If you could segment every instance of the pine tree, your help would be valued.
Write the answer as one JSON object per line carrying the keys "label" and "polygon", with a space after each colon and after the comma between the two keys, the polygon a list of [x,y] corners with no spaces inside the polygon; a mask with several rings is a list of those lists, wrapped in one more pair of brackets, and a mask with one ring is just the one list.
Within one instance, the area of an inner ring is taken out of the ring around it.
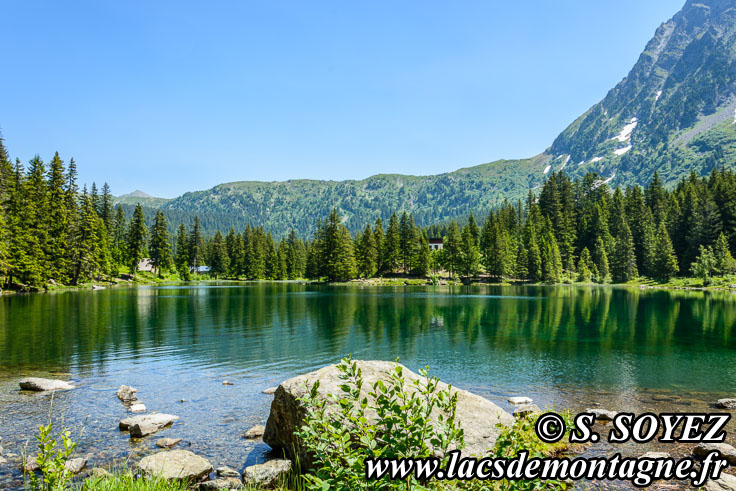
{"label": "pine tree", "polygon": [[[134,275],[137,273],[138,265],[144,256],[146,247],[147,230],[145,220],[143,213],[142,207],[139,202],[136,207],[128,229],[127,246],[127,250],[130,272]],[[92,200],[90,196],[90,204]]]}
{"label": "pine tree", "polygon": [[149,256],[151,264],[161,278],[164,271],[168,271],[173,265],[173,260],[171,250],[170,238],[166,218],[162,211],[158,210],[155,216],[153,225],[150,232]]}
{"label": "pine tree", "polygon": [[127,219],[122,206],[118,205],[116,209],[116,213],[113,225],[113,229],[111,235],[112,242],[111,246],[112,252],[112,260],[116,268],[128,265],[127,242]]}
{"label": "pine tree", "polygon": [[577,281],[585,283],[589,283],[591,281],[592,277],[591,265],[592,261],[590,254],[587,248],[584,248],[581,252],[577,267],[578,275]]}
{"label": "pine tree", "polygon": [[47,243],[48,269],[47,274],[57,282],[65,284],[69,281],[68,275],[69,271],[68,256],[69,246],[68,241],[70,233],[69,212],[67,208],[67,198],[65,188],[66,181],[64,164],[57,151],[51,161],[48,176],[48,193],[47,208],[45,212],[49,230],[49,239]]}
{"label": "pine tree", "polygon": [[376,219],[373,231],[373,235],[376,251],[376,271],[378,275],[383,274],[386,270],[385,268],[384,251],[385,234],[380,217]]}
{"label": "pine tree", "polygon": [[602,237],[598,237],[594,251],[593,257],[595,266],[598,273],[597,280],[600,283],[605,283],[609,281],[610,277],[608,256],[604,242]]}
{"label": "pine tree", "polygon": [[80,201],[79,212],[80,214],[74,236],[74,252],[72,256],[72,284],[76,285],[94,278],[100,269],[99,258],[100,260],[100,239],[98,235],[99,225],[99,219],[93,205],[90,197],[85,187]]}
{"label": "pine tree", "polygon": [[614,251],[611,260],[611,272],[613,280],[618,283],[625,283],[639,276],[636,264],[636,258],[633,239],[628,225],[624,220],[617,225],[618,235],[615,240]]}
{"label": "pine tree", "polygon": [[113,200],[113,196],[112,196],[109,184],[105,182],[102,189],[102,195],[100,201],[100,207],[99,214],[107,230],[112,231],[114,219]]}
{"label": "pine tree", "polygon": [[445,268],[449,271],[450,276],[454,276],[454,273],[458,271],[460,267],[461,255],[461,238],[459,228],[456,222],[452,220],[443,241],[443,252],[445,259]]}
{"label": "pine tree", "polygon": [[422,231],[420,241],[415,260],[414,260],[412,273],[417,276],[424,277],[428,275],[430,271],[432,263],[432,252],[429,245],[429,240],[426,231]]}
{"label": "pine tree", "polygon": [[189,264],[191,271],[198,274],[200,266],[204,266],[204,261],[206,250],[204,240],[202,236],[200,220],[198,216],[195,216],[193,227],[190,235],[188,248],[189,252]]}
{"label": "pine tree", "polygon": [[373,233],[369,225],[367,225],[364,231],[356,240],[357,247],[356,256],[358,267],[358,274],[362,277],[369,278],[375,275],[377,271],[378,253]]}
{"label": "pine tree", "polygon": [[210,271],[209,269],[210,274],[216,278],[217,278],[228,273],[230,263],[230,259],[228,255],[226,243],[222,233],[218,230],[212,240],[211,251],[211,255],[209,263]]}
{"label": "pine tree", "polygon": [[655,245],[655,255],[653,267],[654,277],[661,281],[666,282],[673,276],[678,273],[679,269],[674,249],[665,225],[664,221],[661,221],[658,227]]}
{"label": "pine tree", "polygon": [[470,225],[466,225],[463,229],[461,236],[459,247],[459,254],[458,271],[460,275],[466,279],[469,279],[478,274],[480,263],[480,254],[472,231]]}
{"label": "pine tree", "polygon": [[356,271],[353,243],[353,241],[347,229],[342,223],[336,209],[333,209],[324,225],[324,242],[322,248],[323,259],[325,266],[324,274],[327,276],[329,281],[345,281],[355,277]]}
{"label": "pine tree", "polygon": [[727,274],[732,274],[736,269],[736,262],[732,256],[729,247],[727,239],[723,232],[721,232],[714,246],[714,254],[716,261],[716,271],[720,274],[726,275]]}
{"label": "pine tree", "polygon": [[383,257],[384,271],[388,273],[394,272],[401,266],[401,232],[398,218],[394,212],[390,219],[388,228],[387,229],[384,242]]}
{"label": "pine tree", "polygon": [[175,261],[175,265],[178,273],[181,279],[187,281],[190,279],[189,255],[189,237],[185,226],[183,223],[179,225],[176,242]]}
{"label": "pine tree", "polygon": [[548,283],[556,283],[560,282],[562,274],[562,261],[557,242],[552,229],[552,225],[550,219],[546,217],[540,243],[541,268],[542,274],[542,280]]}

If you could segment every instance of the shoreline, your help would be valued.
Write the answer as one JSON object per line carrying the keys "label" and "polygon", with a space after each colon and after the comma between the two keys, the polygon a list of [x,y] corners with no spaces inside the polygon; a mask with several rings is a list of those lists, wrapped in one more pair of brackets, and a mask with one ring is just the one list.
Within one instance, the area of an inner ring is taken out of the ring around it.
{"label": "shoreline", "polygon": [[569,282],[555,283],[529,282],[513,280],[507,280],[498,282],[476,281],[465,283],[459,280],[446,278],[433,280],[429,277],[423,278],[403,276],[367,278],[336,282],[306,279],[282,280],[273,280],[261,279],[255,280],[224,278],[206,278],[187,280],[168,278],[159,279],[153,275],[141,275],[133,280],[119,278],[78,285],[50,285],[46,288],[33,287],[29,290],[18,290],[12,289],[0,290],[0,296],[77,291],[91,291],[122,287],[150,286],[193,285],[212,283],[231,283],[235,284],[270,283],[341,286],[375,286],[379,287],[420,286],[523,287],[603,287],[651,290],[702,291],[736,292],[736,278],[713,278],[719,282],[704,287],[701,280],[690,277],[676,278],[665,283],[660,283],[647,278],[639,278],[626,283]]}

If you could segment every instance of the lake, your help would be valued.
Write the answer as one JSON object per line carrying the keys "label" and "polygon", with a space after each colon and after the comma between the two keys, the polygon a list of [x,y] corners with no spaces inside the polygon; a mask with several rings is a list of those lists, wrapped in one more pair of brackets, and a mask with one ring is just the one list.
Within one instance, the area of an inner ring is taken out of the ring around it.
{"label": "lake", "polygon": [[[242,434],[253,425],[266,423],[271,397],[260,392],[290,377],[333,363],[349,353],[356,359],[398,359],[414,371],[429,364],[431,373],[446,381],[484,396],[508,410],[507,396],[531,396],[539,406],[580,410],[597,405],[610,410],[706,411],[716,399],[736,395],[736,295],[726,292],[673,291],[604,287],[394,287],[309,285],[297,283],[210,283],[193,285],[104,289],[0,297],[0,435],[6,453],[20,454],[25,443],[49,417],[50,395],[19,392],[17,381],[25,375],[71,379],[79,388],[53,396],[53,410],[80,439],[80,453],[92,453],[91,465],[137,460],[156,449],[153,443],[158,437],[184,438],[183,447],[238,470],[263,460],[267,446],[242,439]],[[132,441],[117,429],[118,420],[129,415],[114,393],[121,384],[134,386],[148,410],[175,414],[182,418],[172,427],[144,440]],[[20,484],[13,460],[0,468],[0,487]],[[623,454],[641,452],[641,448],[623,447]],[[609,451],[602,443],[588,452]]]}

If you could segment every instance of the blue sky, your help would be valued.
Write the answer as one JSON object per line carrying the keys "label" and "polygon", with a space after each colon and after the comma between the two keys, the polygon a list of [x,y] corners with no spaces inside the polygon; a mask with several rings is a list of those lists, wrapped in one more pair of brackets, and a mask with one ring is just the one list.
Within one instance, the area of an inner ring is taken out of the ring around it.
{"label": "blue sky", "polygon": [[235,180],[334,179],[363,178],[376,173],[434,174],[504,158],[524,158],[542,152],[558,134],[626,75],[657,27],[682,7],[684,0],[550,1],[350,1],[310,2],[270,1],[72,2],[11,0],[3,3],[3,26],[0,30],[4,73],[0,80],[0,127],[11,155],[26,161],[37,153],[47,160],[57,151],[77,161],[82,182],[109,182],[116,195],[139,189],[166,198]]}

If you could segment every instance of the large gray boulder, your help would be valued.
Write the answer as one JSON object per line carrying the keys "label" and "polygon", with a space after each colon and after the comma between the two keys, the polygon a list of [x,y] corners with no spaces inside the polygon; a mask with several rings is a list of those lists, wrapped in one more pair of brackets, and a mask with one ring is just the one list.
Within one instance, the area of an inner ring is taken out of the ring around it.
{"label": "large gray boulder", "polygon": [[126,385],[122,385],[116,392],[116,396],[117,396],[119,400],[125,403],[129,403],[137,400],[137,394],[138,390],[135,388]]}
{"label": "large gray boulder", "polygon": [[[292,378],[282,383],[275,392],[264,434],[262,440],[273,448],[284,450],[291,459],[298,457],[303,469],[311,466],[311,458],[294,434],[302,425],[306,410],[298,399],[308,394],[316,380],[320,381],[318,392],[320,398],[328,401],[329,407],[336,407],[327,394],[343,394],[339,386],[345,383],[339,378],[340,372],[336,365],[330,365],[314,372]],[[464,456],[485,455],[494,445],[501,431],[496,425],[501,424],[511,426],[515,419],[508,413],[483,397],[453,387],[452,391],[458,395],[456,417],[459,425],[464,431],[465,447],[462,452]],[[379,361],[356,361],[363,375],[363,392],[360,397],[367,397],[374,383],[379,380],[388,381],[397,364],[393,362]],[[419,375],[403,367],[404,378],[408,381],[419,379]],[[446,390],[448,385],[440,381],[439,390]]]}
{"label": "large gray boulder", "polygon": [[19,381],[20,388],[23,390],[36,391],[47,391],[66,390],[70,390],[74,388],[73,384],[60,380],[48,379],[33,377],[28,377]]}
{"label": "large gray boulder", "polygon": [[245,469],[243,475],[243,483],[246,485],[259,488],[274,488],[279,484],[279,480],[291,470],[292,466],[291,461],[283,459],[274,459],[262,464],[250,466]]}
{"label": "large gray boulder", "polygon": [[191,482],[198,482],[204,480],[213,469],[211,464],[205,459],[187,450],[172,450],[155,453],[144,458],[137,464],[137,468],[145,475],[155,475],[167,479],[185,479]]}

